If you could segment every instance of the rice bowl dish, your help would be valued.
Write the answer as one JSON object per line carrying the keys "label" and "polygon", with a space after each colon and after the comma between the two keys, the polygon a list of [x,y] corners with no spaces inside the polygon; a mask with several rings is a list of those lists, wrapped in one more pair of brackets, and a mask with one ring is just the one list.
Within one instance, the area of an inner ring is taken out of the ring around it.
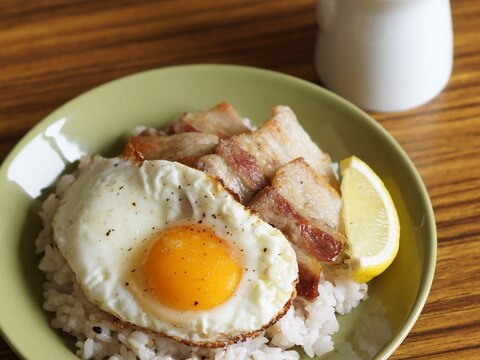
{"label": "rice bowl dish", "polygon": [[[2,235],[6,247],[2,260],[4,295],[2,299],[1,332],[11,347],[24,359],[75,358],[74,338],[52,328],[50,322],[54,315],[42,310],[42,285],[45,275],[36,268],[41,256],[34,256],[32,243],[41,229],[37,215],[40,204],[52,190],[52,183],[58,183],[59,176],[84,154],[99,153],[111,156],[119,153],[126,134],[139,123],[152,127],[163,126],[163,121],[171,120],[186,108],[200,109],[226,98],[235,102],[243,112],[253,119],[265,119],[273,98],[282,99],[298,111],[304,125],[314,140],[328,150],[334,159],[341,159],[354,153],[366,160],[386,181],[401,215],[402,243],[397,259],[387,272],[369,284],[369,300],[361,303],[350,315],[336,316],[341,328],[332,338],[335,344],[335,350],[321,357],[327,359],[356,358],[387,359],[400,344],[415,322],[425,302],[432,280],[435,261],[435,227],[428,194],[413,164],[392,137],[369,117],[353,106],[315,85],[286,75],[252,68],[212,65],[197,65],[154,70],[122,79],[96,89],[66,104],[47,117],[23,139],[5,161],[1,168],[4,204]],[[28,343],[22,333],[26,326],[32,330]],[[240,84],[240,88],[230,85],[232,80]],[[306,355],[300,350],[300,358],[307,359]],[[404,280],[403,285],[400,289],[397,284]],[[319,123],[318,114],[324,119]],[[31,176],[32,172],[40,176]]]}

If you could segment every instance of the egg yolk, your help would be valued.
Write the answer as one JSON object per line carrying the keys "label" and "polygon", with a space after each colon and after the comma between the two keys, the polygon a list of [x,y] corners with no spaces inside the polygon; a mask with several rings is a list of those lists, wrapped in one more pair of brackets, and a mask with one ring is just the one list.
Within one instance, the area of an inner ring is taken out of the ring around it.
{"label": "egg yolk", "polygon": [[197,226],[179,226],[170,228],[158,234],[154,240],[144,259],[143,270],[150,292],[162,303],[172,308],[180,310],[203,310],[210,309],[223,303],[229,299],[236,290],[242,274],[242,269],[229,246],[210,229]]}

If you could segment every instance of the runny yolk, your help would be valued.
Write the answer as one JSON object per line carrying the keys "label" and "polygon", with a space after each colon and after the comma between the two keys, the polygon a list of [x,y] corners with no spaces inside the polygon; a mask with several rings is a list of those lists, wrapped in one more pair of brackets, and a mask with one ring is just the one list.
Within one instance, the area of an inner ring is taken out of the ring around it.
{"label": "runny yolk", "polygon": [[145,257],[143,265],[143,271],[150,293],[162,303],[172,308],[180,310],[203,310],[210,309],[223,303],[229,299],[236,290],[242,274],[242,268],[236,260],[229,246],[211,230],[196,226],[179,226],[165,230],[157,235]]}

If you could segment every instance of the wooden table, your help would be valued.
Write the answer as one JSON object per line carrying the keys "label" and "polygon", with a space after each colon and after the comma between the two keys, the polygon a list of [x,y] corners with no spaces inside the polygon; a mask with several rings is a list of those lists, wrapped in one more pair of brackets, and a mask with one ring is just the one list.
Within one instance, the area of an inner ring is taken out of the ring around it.
{"label": "wooden table", "polygon": [[[143,70],[177,64],[198,63],[233,63],[272,69],[317,82],[312,62],[316,30],[314,0],[279,0],[129,1],[65,0],[17,1],[0,1],[0,161],[4,158],[23,135],[46,115],[66,101],[95,86],[115,78]],[[447,88],[433,101],[412,111],[390,114],[372,114],[400,143],[414,162],[425,182],[433,203],[438,227],[438,259],[435,280],[425,308],[414,328],[391,358],[398,359],[416,358],[429,359],[480,359],[480,23],[480,1],[466,0],[452,0],[455,37],[455,61],[453,74]],[[17,359],[4,341],[0,339],[0,359]]]}

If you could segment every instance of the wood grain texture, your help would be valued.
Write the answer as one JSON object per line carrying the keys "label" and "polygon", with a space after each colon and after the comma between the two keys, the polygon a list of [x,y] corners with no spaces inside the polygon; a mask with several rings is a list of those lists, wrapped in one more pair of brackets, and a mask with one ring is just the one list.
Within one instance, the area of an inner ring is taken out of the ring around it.
{"label": "wood grain texture", "polygon": [[[20,138],[43,117],[65,102],[92,87],[118,77],[151,68],[190,63],[227,63],[248,65],[280,71],[318,83],[313,66],[313,54],[316,31],[314,0],[279,0],[129,1],[64,0],[18,1],[0,1],[0,161],[4,158]],[[435,279],[425,308],[410,334],[393,355],[391,359],[480,359],[480,43],[480,1],[466,0],[452,0],[455,37],[455,59],[453,75],[446,89],[430,103],[408,112],[371,115],[396,138],[412,159],[424,180],[432,200],[438,227],[438,259]],[[6,343],[0,339],[0,359],[18,359]]]}

